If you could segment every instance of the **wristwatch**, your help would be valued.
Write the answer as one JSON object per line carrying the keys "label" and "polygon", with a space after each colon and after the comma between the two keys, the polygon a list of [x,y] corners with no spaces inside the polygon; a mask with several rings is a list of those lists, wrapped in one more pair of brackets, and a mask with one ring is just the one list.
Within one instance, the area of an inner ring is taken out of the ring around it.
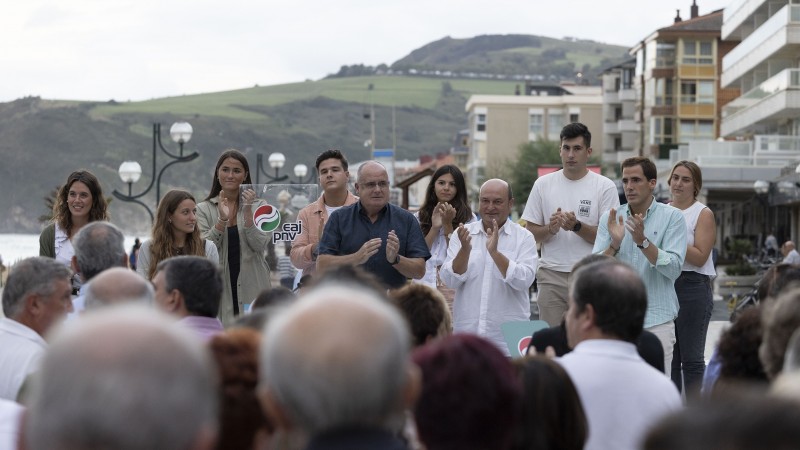
{"label": "wristwatch", "polygon": [[398,254],[393,262],[390,263],[390,265],[395,265],[399,263],[400,262],[400,258],[399,254]]}
{"label": "wristwatch", "polygon": [[580,221],[576,221],[576,223],[572,229],[573,232],[578,232],[580,231],[582,227],[582,223]]}
{"label": "wristwatch", "polygon": [[642,249],[646,249],[649,247],[650,243],[650,242],[646,237],[642,242],[641,244],[637,244],[637,247]]}

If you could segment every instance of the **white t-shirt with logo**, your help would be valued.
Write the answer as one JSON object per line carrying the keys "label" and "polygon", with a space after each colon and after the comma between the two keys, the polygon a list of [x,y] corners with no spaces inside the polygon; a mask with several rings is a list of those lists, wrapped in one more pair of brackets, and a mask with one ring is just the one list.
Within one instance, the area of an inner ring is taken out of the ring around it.
{"label": "white t-shirt with logo", "polygon": [[[579,180],[569,180],[560,170],[538,178],[534,184],[521,219],[540,225],[549,225],[550,217],[559,208],[564,212],[572,211],[581,223],[597,227],[601,214],[620,205],[616,184],[606,177],[590,171]],[[589,243],[573,232],[560,229],[557,234],[541,244],[541,257],[538,266],[560,272],[571,272],[574,264],[592,251],[593,243]]]}

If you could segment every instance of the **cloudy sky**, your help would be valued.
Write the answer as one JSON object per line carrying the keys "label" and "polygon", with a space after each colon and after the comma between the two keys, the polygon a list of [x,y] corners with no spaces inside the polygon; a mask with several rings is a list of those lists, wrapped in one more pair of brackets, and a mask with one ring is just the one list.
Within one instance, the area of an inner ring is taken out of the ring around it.
{"label": "cloudy sky", "polygon": [[[322,78],[345,64],[390,64],[417,48],[442,37],[464,38],[485,34],[533,34],[557,38],[568,36],[627,46],[633,45],[654,30],[671,24],[677,8],[688,19],[691,0],[458,0],[292,0],[286,1],[260,0],[13,0],[4,3],[0,21],[0,103],[33,94],[49,99],[110,100],[127,101],[217,91]],[[742,0],[698,0],[701,15]]]}

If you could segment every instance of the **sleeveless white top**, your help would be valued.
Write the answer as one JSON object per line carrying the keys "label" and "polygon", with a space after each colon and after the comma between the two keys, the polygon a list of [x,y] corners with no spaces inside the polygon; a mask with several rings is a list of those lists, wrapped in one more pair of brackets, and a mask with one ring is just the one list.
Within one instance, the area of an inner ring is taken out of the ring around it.
{"label": "sleeveless white top", "polygon": [[[694,241],[695,231],[700,214],[707,206],[697,201],[696,201],[689,207],[682,211],[687,227],[687,246],[694,246]],[[701,274],[707,275],[712,277],[716,275],[712,259],[712,253],[709,253],[709,256],[703,265],[699,267],[691,264],[686,260],[683,265],[682,270],[685,271],[694,271]]]}

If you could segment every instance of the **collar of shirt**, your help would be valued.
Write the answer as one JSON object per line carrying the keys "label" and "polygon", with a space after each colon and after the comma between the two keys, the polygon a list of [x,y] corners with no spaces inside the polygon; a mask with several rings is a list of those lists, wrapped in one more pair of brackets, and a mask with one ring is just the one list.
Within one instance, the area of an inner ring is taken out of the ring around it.
{"label": "collar of shirt", "polygon": [[[649,217],[650,213],[656,206],[657,202],[653,196],[651,196],[652,200],[649,207],[648,208],[645,213],[644,219],[648,219],[646,218]],[[629,205],[627,203],[625,206],[627,210],[627,216],[630,216],[632,212]]]}
{"label": "collar of shirt", "polygon": [[[479,225],[473,228],[472,227],[470,234],[482,234],[487,235],[483,223],[481,219],[476,219],[475,222],[470,222]],[[510,234],[508,227],[511,219],[507,219],[502,226],[499,227],[499,231],[506,235]]]}
{"label": "collar of shirt", "polygon": [[[356,204],[357,211],[359,215],[368,218],[368,214],[366,210],[363,206],[359,200]],[[378,211],[378,216],[379,218],[383,216],[387,211],[389,206],[388,202],[382,209]]]}

